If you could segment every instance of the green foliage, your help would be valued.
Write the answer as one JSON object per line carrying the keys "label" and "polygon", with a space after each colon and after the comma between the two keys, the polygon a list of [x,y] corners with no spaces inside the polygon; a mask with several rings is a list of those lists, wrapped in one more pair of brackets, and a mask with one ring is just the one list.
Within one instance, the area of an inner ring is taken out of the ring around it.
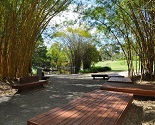
{"label": "green foliage", "polygon": [[[129,74],[132,78],[134,70],[135,67],[133,66],[134,56],[139,56],[142,65],[141,74],[149,74],[151,78],[153,73],[154,75],[155,60],[155,56],[153,56],[155,52],[154,45],[155,41],[154,36],[155,36],[154,32],[155,28],[154,26],[155,22],[155,8],[153,7],[155,3],[154,0],[107,0],[109,1],[103,0],[97,0],[95,5],[92,5],[86,12],[86,19],[89,24],[94,27],[94,26],[109,39],[113,39],[114,44],[116,43],[120,45],[121,48],[125,58],[127,61],[128,70]],[[110,55],[112,54],[106,53]]]}
{"label": "green foliage", "polygon": [[[0,0],[0,67],[1,65],[0,72],[0,80],[5,78],[6,79],[13,79],[28,76],[34,50],[37,43],[37,40],[40,35],[44,30],[52,18],[58,14],[58,13],[67,8],[70,3],[73,0]],[[45,51],[46,48],[44,46],[40,47],[39,53],[41,49],[41,51]],[[42,64],[44,59],[40,61],[42,62],[36,61],[34,62],[39,62],[39,65],[43,65]],[[41,52],[41,56],[43,59],[45,55]]]}
{"label": "green foliage", "polygon": [[61,47],[63,46],[57,42],[55,43],[54,43],[48,51],[47,54],[47,56],[49,59],[52,67],[59,69],[60,67],[65,66],[65,65],[68,60],[68,59],[65,52],[65,48]]}
{"label": "green foliage", "polygon": [[64,37],[64,38],[68,36],[63,32],[57,32],[53,34],[52,37]]}
{"label": "green foliage", "polygon": [[79,72],[84,73],[91,73],[104,72],[111,71],[112,69],[111,68],[106,66],[107,67],[95,66],[97,67],[93,66],[91,68],[82,70]]}
{"label": "green foliage", "polygon": [[89,69],[91,67],[92,63],[95,63],[99,61],[99,53],[96,47],[90,44],[86,44],[83,49],[84,49],[83,60],[82,58],[83,64],[83,69]]}
{"label": "green foliage", "polygon": [[102,61],[95,64],[95,66],[106,66],[111,67],[112,71],[127,71],[128,70],[128,66],[127,65],[126,60],[122,60],[112,61],[108,60],[110,61]]}
{"label": "green foliage", "polygon": [[117,60],[121,58],[122,58],[120,54],[120,49],[119,45],[111,43],[112,44],[107,43],[101,47],[100,50],[100,54],[102,58],[102,60]]}
{"label": "green foliage", "polygon": [[32,66],[33,68],[42,67],[42,68],[46,67],[50,67],[50,62],[48,61],[48,57],[46,55],[47,51],[47,47],[44,45],[43,40],[41,37],[40,38],[37,42],[34,53],[32,57]]}
{"label": "green foliage", "polygon": [[96,67],[96,68],[98,72],[103,72],[109,71],[113,70],[109,67],[107,66],[103,67],[100,66]]}
{"label": "green foliage", "polygon": [[[96,60],[92,55],[94,56],[95,51],[96,53],[95,47],[91,46],[91,47],[89,47],[89,51],[92,53],[88,53],[86,49],[87,49],[87,44],[90,45],[91,39],[90,41],[91,37],[91,35],[87,30],[80,28],[82,27],[76,28],[74,28],[68,27],[65,32],[59,31],[61,32],[54,33],[56,34],[52,36],[56,37],[61,38],[62,41],[64,46],[66,47],[67,51],[67,56],[70,61],[71,64],[74,68],[75,66],[75,73],[78,73],[81,67],[83,57],[87,57],[87,61],[89,62],[89,65],[91,65],[92,61],[96,62]],[[90,51],[90,48],[92,48],[93,50],[94,51]]]}
{"label": "green foliage", "polygon": [[84,37],[89,38],[91,37],[91,34],[87,31],[80,28],[76,28],[74,29],[70,27],[66,29],[68,30],[67,31],[71,33],[74,33],[80,36],[80,37]]}

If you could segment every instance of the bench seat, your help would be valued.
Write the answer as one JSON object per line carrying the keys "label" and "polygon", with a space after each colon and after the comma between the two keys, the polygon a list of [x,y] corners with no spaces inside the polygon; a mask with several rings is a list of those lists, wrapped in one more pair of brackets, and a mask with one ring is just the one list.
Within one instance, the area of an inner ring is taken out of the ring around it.
{"label": "bench seat", "polygon": [[104,79],[108,79],[112,77],[116,77],[123,78],[125,77],[118,74],[91,74],[91,78],[92,76],[94,80],[96,76],[97,77],[102,77]]}
{"label": "bench seat", "polygon": [[133,100],[133,96],[132,94],[117,92],[108,91],[100,90],[96,90],[89,93],[86,93],[83,97],[75,99],[68,104],[64,106],[56,108],[53,109],[35,117],[27,121],[27,125],[76,125],[120,125],[122,122],[129,107]]}
{"label": "bench seat", "polygon": [[39,80],[38,76],[32,76],[28,77],[20,78],[20,82],[21,83],[12,85],[13,90],[14,89],[18,89],[18,92],[20,92],[24,90],[26,90],[30,88],[33,88],[37,86],[41,86],[45,84],[47,84],[47,80]]}
{"label": "bench seat", "polygon": [[102,77],[104,79],[108,78],[108,75],[106,74],[91,74],[91,78],[92,76],[94,80],[95,78],[96,77]]}
{"label": "bench seat", "polygon": [[47,80],[38,80],[40,81],[30,83],[20,84],[13,85],[12,88],[21,90],[34,87],[39,86],[45,84],[47,84]]}

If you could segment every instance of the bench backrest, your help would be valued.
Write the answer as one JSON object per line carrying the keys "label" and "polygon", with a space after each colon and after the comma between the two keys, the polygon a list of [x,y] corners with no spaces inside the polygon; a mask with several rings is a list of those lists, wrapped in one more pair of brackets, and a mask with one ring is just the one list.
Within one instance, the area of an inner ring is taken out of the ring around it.
{"label": "bench backrest", "polygon": [[37,76],[28,76],[30,77],[26,77],[20,78],[20,84],[30,83],[39,81],[39,77]]}

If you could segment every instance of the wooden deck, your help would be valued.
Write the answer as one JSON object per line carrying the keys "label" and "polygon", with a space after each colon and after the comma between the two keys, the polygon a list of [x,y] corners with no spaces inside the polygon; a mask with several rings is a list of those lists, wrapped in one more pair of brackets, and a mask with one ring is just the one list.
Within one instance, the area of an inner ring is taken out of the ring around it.
{"label": "wooden deck", "polygon": [[28,119],[27,125],[74,125],[120,125],[122,122],[129,107],[133,100],[133,94],[117,92],[107,91],[101,90],[98,90],[91,92],[84,95],[83,97],[75,99],[65,106],[56,108],[37,116],[29,120]]}
{"label": "wooden deck", "polygon": [[111,82],[122,83],[131,83],[132,84],[133,83],[130,78],[124,77],[110,77],[107,82]]}
{"label": "wooden deck", "polygon": [[155,86],[151,85],[146,85],[130,84],[119,83],[111,82],[107,82],[101,86],[100,89],[102,90],[106,90],[119,92],[132,93],[135,95],[142,96],[146,96],[155,97]]}

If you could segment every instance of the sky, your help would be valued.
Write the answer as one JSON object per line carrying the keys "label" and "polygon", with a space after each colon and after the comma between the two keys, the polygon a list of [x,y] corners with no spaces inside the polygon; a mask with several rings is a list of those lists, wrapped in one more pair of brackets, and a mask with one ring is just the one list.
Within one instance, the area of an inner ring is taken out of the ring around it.
{"label": "sky", "polygon": [[[52,40],[49,35],[53,33],[54,33],[55,29],[56,29],[55,25],[57,25],[61,24],[65,21],[71,21],[69,20],[74,21],[78,21],[80,15],[77,13],[73,11],[73,10],[75,6],[73,5],[71,5],[69,6],[67,11],[64,11],[60,13],[51,20],[48,25],[46,29],[43,33],[42,36],[45,42],[45,45],[49,48],[51,46],[52,42]],[[62,27],[60,28],[64,28],[66,27]]]}
{"label": "sky", "polygon": [[[81,23],[79,19],[80,19],[81,14],[78,13],[74,11],[76,7],[76,5],[75,4],[71,4],[70,6],[69,4],[68,10],[64,11],[60,13],[51,20],[46,29],[43,33],[42,36],[45,42],[45,44],[49,49],[51,46],[53,42],[54,44],[54,42],[50,37],[51,34],[54,33],[56,28],[55,25],[58,24],[58,25],[63,23],[65,21],[72,21],[77,23],[75,24],[74,25],[75,28],[79,27],[79,23]],[[92,4],[96,1],[94,0],[82,0],[82,3],[84,3],[84,8],[92,7],[90,6],[95,4]],[[92,34],[96,32],[96,28],[92,29],[90,33]],[[66,27],[63,25],[61,25],[61,30],[65,30]],[[84,23],[83,21],[82,23]]]}

